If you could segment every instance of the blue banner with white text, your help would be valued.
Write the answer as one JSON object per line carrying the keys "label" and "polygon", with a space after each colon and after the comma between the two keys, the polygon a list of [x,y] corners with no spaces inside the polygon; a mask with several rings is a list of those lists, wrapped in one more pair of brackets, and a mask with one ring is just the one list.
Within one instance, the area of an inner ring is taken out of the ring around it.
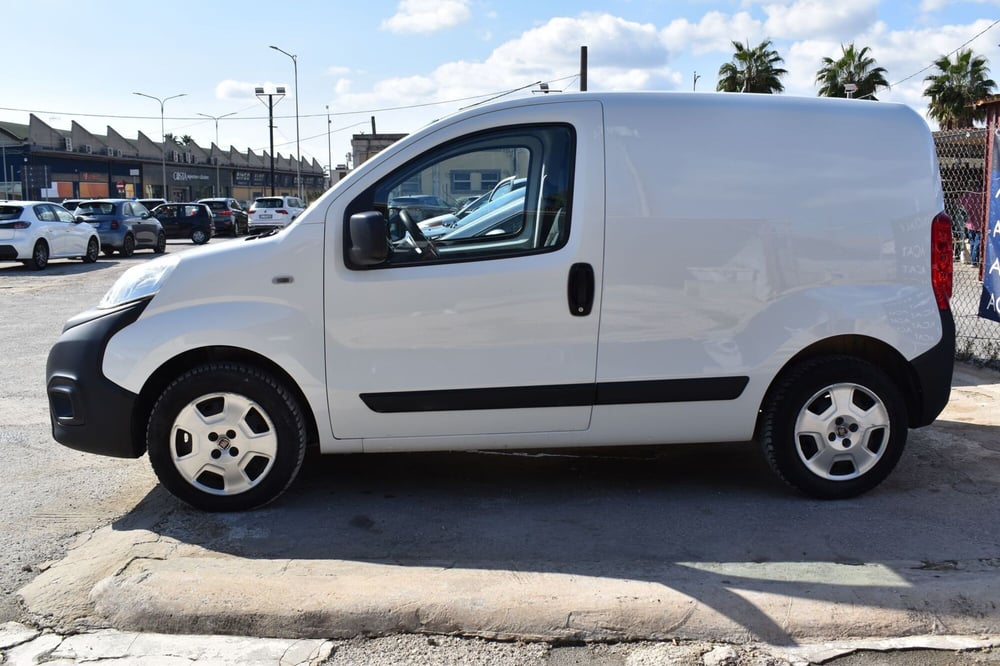
{"label": "blue banner with white text", "polygon": [[1000,137],[994,135],[993,160],[990,177],[989,215],[981,231],[985,255],[983,261],[984,271],[983,286],[979,310],[980,317],[1000,322],[1000,273]]}

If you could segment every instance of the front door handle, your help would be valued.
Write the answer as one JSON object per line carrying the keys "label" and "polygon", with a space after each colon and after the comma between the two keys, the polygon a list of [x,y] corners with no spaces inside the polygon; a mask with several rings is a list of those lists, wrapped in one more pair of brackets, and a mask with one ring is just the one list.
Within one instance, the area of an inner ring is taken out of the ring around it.
{"label": "front door handle", "polygon": [[595,281],[593,267],[587,263],[578,263],[571,266],[568,281],[568,299],[570,313],[574,316],[588,316],[592,310],[595,293]]}

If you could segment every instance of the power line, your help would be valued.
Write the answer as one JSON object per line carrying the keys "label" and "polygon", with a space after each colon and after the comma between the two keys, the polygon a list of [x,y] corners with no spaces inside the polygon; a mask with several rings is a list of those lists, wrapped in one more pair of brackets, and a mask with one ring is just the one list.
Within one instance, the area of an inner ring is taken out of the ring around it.
{"label": "power line", "polygon": [[[509,94],[506,92],[493,92],[460,98],[400,106],[337,112],[331,112],[330,116],[339,116],[376,113],[412,109],[447,104],[453,104],[500,94]],[[39,109],[28,109],[9,107],[0,107],[0,111],[7,111],[33,114],[38,115],[61,115],[81,117],[134,120],[159,120],[160,116],[145,116],[93,113],[60,111]],[[178,121],[194,121],[203,122],[203,118],[196,116],[166,116],[165,120]],[[314,114],[300,114],[300,118],[326,118],[326,112]],[[268,116],[244,116],[233,120],[267,120]],[[275,119],[291,118],[295,116],[276,116]]]}
{"label": "power line", "polygon": [[[950,57],[1000,23],[1000,19],[997,20],[955,49],[946,55]],[[890,87],[894,87],[930,69],[935,66],[935,62],[916,72],[890,85]]]}

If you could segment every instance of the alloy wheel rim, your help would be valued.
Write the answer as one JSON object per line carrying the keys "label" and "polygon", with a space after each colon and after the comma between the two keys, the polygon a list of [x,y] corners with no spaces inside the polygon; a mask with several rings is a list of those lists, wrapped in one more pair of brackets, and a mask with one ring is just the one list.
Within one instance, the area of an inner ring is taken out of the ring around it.
{"label": "alloy wheel rim", "polygon": [[206,493],[219,496],[237,495],[256,487],[266,478],[274,465],[278,449],[278,439],[273,420],[258,403],[242,395],[231,393],[215,393],[197,397],[182,408],[175,419],[170,432],[170,453],[173,464],[180,475],[187,483]]}
{"label": "alloy wheel rim", "polygon": [[883,401],[871,390],[858,384],[845,382],[831,385],[818,391],[805,402],[796,419],[794,430],[796,452],[800,460],[811,473],[823,479],[834,481],[843,481],[858,478],[871,470],[884,457],[891,433],[889,412]]}

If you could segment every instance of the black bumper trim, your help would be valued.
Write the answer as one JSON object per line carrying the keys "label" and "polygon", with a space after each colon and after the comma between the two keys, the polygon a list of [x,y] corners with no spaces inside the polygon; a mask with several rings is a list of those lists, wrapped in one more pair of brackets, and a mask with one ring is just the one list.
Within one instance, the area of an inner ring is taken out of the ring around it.
{"label": "black bumper trim", "polygon": [[911,416],[911,427],[920,427],[928,425],[937,418],[949,401],[955,361],[956,343],[954,318],[950,310],[940,310],[942,326],[942,338],[935,346],[912,361],[912,366],[917,376],[920,413]]}
{"label": "black bumper trim", "polygon": [[107,379],[102,372],[103,359],[108,342],[114,334],[138,319],[148,303],[148,299],[127,304],[108,311],[90,310],[69,320],[59,339],[49,353],[46,370],[47,389],[53,437],[57,442],[73,449],[114,457],[137,458],[145,453],[145,442],[132,440],[132,413],[137,396]]}

